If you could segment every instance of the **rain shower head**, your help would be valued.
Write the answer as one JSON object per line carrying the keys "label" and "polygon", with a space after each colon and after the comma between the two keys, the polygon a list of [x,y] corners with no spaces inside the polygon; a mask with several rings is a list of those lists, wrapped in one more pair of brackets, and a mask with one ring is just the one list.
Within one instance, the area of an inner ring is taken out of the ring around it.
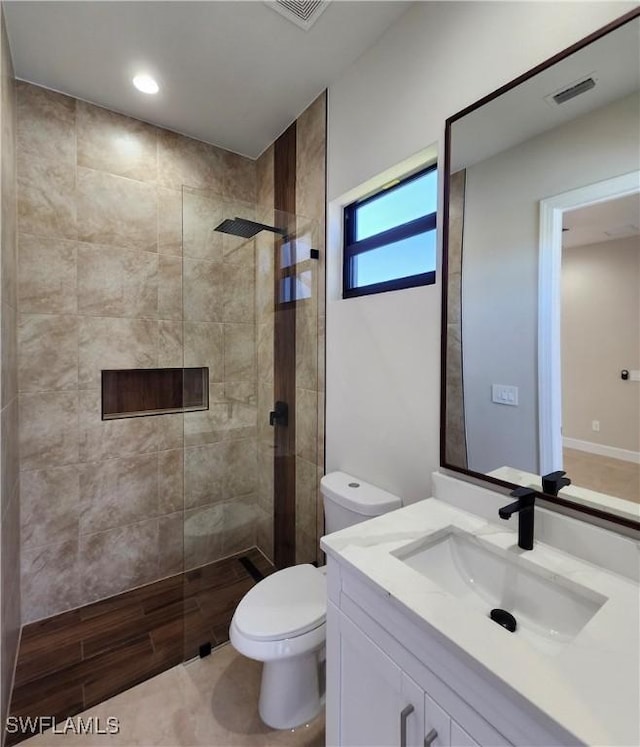
{"label": "rain shower head", "polygon": [[286,235],[286,230],[272,226],[256,222],[236,216],[234,219],[225,219],[214,229],[217,231],[230,234],[244,238],[252,238],[261,231],[265,230],[282,235]]}

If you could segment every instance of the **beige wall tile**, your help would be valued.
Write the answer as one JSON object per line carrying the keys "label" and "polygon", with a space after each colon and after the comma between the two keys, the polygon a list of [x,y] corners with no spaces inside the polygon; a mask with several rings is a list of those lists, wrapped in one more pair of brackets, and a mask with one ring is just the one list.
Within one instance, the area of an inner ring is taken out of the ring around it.
{"label": "beige wall tile", "polygon": [[253,263],[249,264],[243,263],[239,264],[224,264],[223,269],[223,322],[253,322],[255,318],[255,278],[253,268]]}
{"label": "beige wall tile", "polygon": [[1,501],[0,508],[3,516],[7,514],[11,502],[18,487],[20,463],[19,458],[19,445],[17,436],[19,424],[19,416],[18,399],[14,398],[7,406],[0,411],[0,471],[0,497]]}
{"label": "beige wall tile", "polygon": [[265,381],[258,379],[257,387],[258,395],[258,409],[257,413],[258,423],[258,438],[260,442],[273,445],[274,441],[274,428],[269,425],[269,413],[273,408],[275,400],[273,381]]}
{"label": "beige wall tile", "polygon": [[185,448],[184,459],[184,473],[185,507],[191,508],[224,500],[223,479],[225,450],[224,443],[220,443],[203,446]]}
{"label": "beige wall tile", "polygon": [[184,322],[184,354],[185,366],[207,366],[209,370],[209,382],[222,382],[224,378],[224,347],[223,324],[204,322]]}
{"label": "beige wall tile", "polygon": [[257,444],[254,438],[246,440],[230,441],[223,444],[225,456],[225,467],[223,475],[223,487],[226,499],[255,492],[257,487]]}
{"label": "beige wall tile", "polygon": [[75,133],[76,99],[24,82],[17,82],[17,115],[18,119],[17,146],[21,154],[54,160],[61,164],[76,166],[76,142]]}
{"label": "beige wall tile", "polygon": [[20,391],[25,392],[32,392],[54,390],[67,390],[77,388],[78,380],[78,320],[75,316],[33,315],[21,314],[18,333],[19,341],[19,371]]}
{"label": "beige wall tile", "polygon": [[223,264],[185,258],[183,267],[184,271],[184,318],[188,321],[202,321],[217,322],[222,321],[223,305]]}
{"label": "beige wall tile", "polygon": [[183,507],[184,457],[182,448],[158,453],[157,458],[158,480],[158,514],[167,514],[180,511]]}
{"label": "beige wall tile", "polygon": [[258,505],[256,512],[256,544],[259,550],[272,562],[274,558],[273,547],[273,517]]}
{"label": "beige wall tile", "polygon": [[240,200],[252,203],[256,201],[256,161],[228,151],[222,151],[222,165],[223,183],[222,192],[227,199]]}
{"label": "beige wall tile", "polygon": [[317,408],[318,396],[317,392],[296,388],[296,452],[297,456],[309,462],[317,464],[318,455],[317,422],[318,413]]}
{"label": "beige wall tile", "polygon": [[17,367],[18,347],[17,324],[18,315],[14,309],[3,302],[0,306],[0,396],[0,409],[5,407],[18,393],[18,376]]}
{"label": "beige wall tile", "polygon": [[23,624],[54,615],[77,606],[82,598],[80,591],[78,555],[78,541],[74,540],[56,542],[38,547],[25,549],[21,555],[22,599],[22,612]]}
{"label": "beige wall tile", "polygon": [[195,447],[185,448],[185,506],[190,508],[230,499],[234,497],[255,492],[257,484],[257,448],[255,439],[227,441]]}
{"label": "beige wall tile", "polygon": [[158,362],[158,367],[174,367],[178,368],[183,367],[184,361],[183,343],[184,345],[183,323],[178,321],[169,321],[161,320],[158,324],[159,343]]}
{"label": "beige wall tile", "polygon": [[158,260],[158,318],[166,320],[181,320],[183,316],[183,260],[178,257],[159,255]]}
{"label": "beige wall tile", "polygon": [[252,380],[256,378],[256,349],[255,326],[251,324],[224,324],[224,370],[225,380]]}
{"label": "beige wall tile", "polygon": [[256,407],[248,404],[227,401],[219,403],[211,402],[208,411],[189,413],[185,414],[185,443],[189,446],[194,446],[217,443],[223,440],[254,438],[256,434]]}
{"label": "beige wall tile", "polygon": [[157,322],[147,320],[89,317],[82,317],[79,323],[79,387],[87,389],[100,387],[102,369],[132,368],[150,368],[156,366],[158,354],[158,329]]}
{"label": "beige wall tile", "polygon": [[223,261],[228,264],[241,264],[245,266],[247,271],[253,273],[255,268],[256,239],[248,239],[226,235],[223,239]]}
{"label": "beige wall tile", "polygon": [[304,112],[297,121],[296,140],[296,213],[317,220],[324,221],[325,207],[325,159],[326,137],[326,93],[322,93]]}
{"label": "beige wall tile", "polygon": [[100,316],[121,316],[143,318],[156,318],[158,311],[158,255],[154,253],[134,251],[107,246],[79,244],[77,254],[78,312],[85,315]]}
{"label": "beige wall tile", "polygon": [[42,236],[75,239],[78,234],[76,216],[76,171],[73,165],[58,161],[21,154],[18,159],[18,227],[20,232]]}
{"label": "beige wall tile", "polygon": [[184,445],[184,420],[186,416],[183,414],[164,414],[162,415],[149,418],[155,426],[157,431],[157,447],[158,451],[182,449]]}
{"label": "beige wall tile", "polygon": [[82,101],[77,101],[77,165],[143,181],[152,182],[157,181],[157,129],[140,121]]}
{"label": "beige wall tile", "polygon": [[196,190],[184,188],[183,193],[183,214],[182,218],[183,234],[183,247],[184,255],[192,258],[205,259],[214,262],[221,262],[223,255],[222,251],[224,234],[214,230],[224,219],[234,217],[227,211],[226,204],[218,194],[205,190]]}
{"label": "beige wall tile", "polygon": [[154,417],[141,417],[110,420],[102,420],[101,393],[100,389],[91,389],[78,392],[79,406],[79,462],[97,462],[133,454],[155,452],[158,448],[158,431]]}
{"label": "beige wall tile", "polygon": [[81,241],[100,244],[104,244],[143,251],[157,252],[157,197],[155,187],[149,184],[89,169],[77,167],[77,200],[78,236]]}
{"label": "beige wall tile", "polygon": [[249,381],[227,381],[224,385],[224,400],[227,402],[250,405],[255,409],[257,405],[257,380]]}
{"label": "beige wall tile", "polygon": [[151,519],[124,527],[91,534],[80,535],[79,554],[81,570],[82,597],[85,603],[109,596],[145,584],[157,577],[159,528],[157,519]]}
{"label": "beige wall tile", "polygon": [[248,495],[223,504],[223,518],[222,551],[224,556],[241,552],[256,545],[257,535],[257,508],[255,495]]}
{"label": "beige wall tile", "polygon": [[76,392],[47,392],[47,393],[20,394],[20,456],[21,470],[44,469],[78,463],[78,398]]}
{"label": "beige wall tile", "polygon": [[318,541],[317,522],[318,512],[317,508],[318,494],[318,471],[317,466],[303,459],[296,458],[296,563],[315,562],[318,551]]}
{"label": "beige wall tile", "polygon": [[222,543],[224,528],[224,504],[217,504],[185,511],[184,526],[184,539],[185,569],[192,569],[213,561],[222,557]]}
{"label": "beige wall tile", "polygon": [[318,319],[314,309],[304,305],[300,304],[297,310],[296,319],[296,383],[298,387],[316,391],[318,385]]}
{"label": "beige wall tile", "polygon": [[21,473],[20,489],[21,517],[21,541],[23,549],[54,543],[77,541],[80,493],[79,472],[78,467],[74,466],[26,472]]}
{"label": "beige wall tile", "polygon": [[76,286],[77,279],[76,268],[77,244],[72,241],[21,234],[19,238],[18,284],[18,301],[20,311],[24,313],[71,314],[77,312]]}
{"label": "beige wall tile", "polygon": [[2,249],[0,253],[0,291],[2,302],[16,309],[17,305],[17,252],[16,171],[17,159],[15,145],[15,88],[10,57],[3,62],[2,73],[0,111],[1,150],[0,169],[1,206],[0,236]]}
{"label": "beige wall tile", "polygon": [[158,577],[174,575],[180,573],[184,570],[184,514],[180,512],[160,517],[158,521],[159,527]]}
{"label": "beige wall tile", "polygon": [[257,371],[258,379],[262,382],[266,382],[273,381],[274,375],[274,327],[273,322],[257,324]]}
{"label": "beige wall tile", "polygon": [[[247,265],[253,265],[255,253],[255,239],[248,239],[228,233],[222,233],[223,260],[228,263],[243,263]],[[223,211],[223,218],[240,218],[252,221],[258,221],[258,212],[255,204],[237,200],[225,200]],[[260,237],[265,233],[272,236],[271,232],[260,232],[255,236]],[[270,225],[274,224],[269,221],[260,221]]]}
{"label": "beige wall tile", "polygon": [[157,187],[158,215],[158,252],[162,254],[182,256],[183,211],[182,194],[180,190]]}
{"label": "beige wall tile", "polygon": [[13,679],[15,658],[18,650],[21,624],[20,555],[19,536],[19,495],[16,489],[3,517],[0,533],[2,580],[2,602],[0,622],[2,631],[2,691],[3,697],[2,716],[5,717]]}
{"label": "beige wall tile", "polygon": [[274,146],[270,145],[256,161],[256,201],[259,206],[266,206],[273,209],[274,199]]}
{"label": "beige wall tile", "polygon": [[158,136],[158,152],[159,182],[162,186],[180,190],[184,186],[207,189],[220,193],[222,189],[221,166],[221,151],[214,146],[161,129]]}
{"label": "beige wall tile", "polygon": [[275,249],[273,236],[263,231],[256,239],[256,317],[259,321],[264,322],[271,318],[274,312],[274,289],[275,285],[274,270],[274,263]]}
{"label": "beige wall tile", "polygon": [[158,496],[158,463],[156,454],[147,454],[118,459],[112,459],[99,463],[90,463],[82,465],[80,469],[80,534],[87,534],[127,525],[157,516]]}

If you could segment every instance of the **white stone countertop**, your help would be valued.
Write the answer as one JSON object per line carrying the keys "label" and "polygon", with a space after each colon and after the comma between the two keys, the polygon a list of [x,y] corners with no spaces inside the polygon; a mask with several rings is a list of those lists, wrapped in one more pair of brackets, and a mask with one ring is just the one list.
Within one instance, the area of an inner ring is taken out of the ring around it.
{"label": "white stone countertop", "polygon": [[[335,559],[352,567],[394,598],[430,629],[434,629],[457,649],[473,657],[497,683],[518,693],[542,714],[585,744],[628,747],[640,745],[640,588],[631,580],[574,557],[544,543],[536,542],[532,551],[521,551],[517,545],[517,515],[503,526],[431,498],[324,537],[321,544],[325,552]],[[543,653],[520,636],[509,633],[392,554],[449,526],[476,537],[477,541],[503,554],[514,553],[517,564],[532,569],[540,575],[570,586],[576,584],[595,596],[600,595],[607,600],[573,639],[555,653]]]}

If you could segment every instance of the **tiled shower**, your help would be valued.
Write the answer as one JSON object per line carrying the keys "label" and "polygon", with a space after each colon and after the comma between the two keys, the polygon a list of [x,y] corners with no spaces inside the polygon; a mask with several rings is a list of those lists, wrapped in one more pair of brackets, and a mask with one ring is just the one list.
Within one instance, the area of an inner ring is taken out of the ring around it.
{"label": "tiled shower", "polygon": [[[28,83],[16,83],[17,249],[15,312],[17,347],[16,396],[6,403],[3,385],[3,424],[19,406],[19,519],[20,590],[24,645],[39,631],[108,613],[114,626],[127,598],[147,609],[153,582],[172,598],[174,621],[186,641],[180,659],[195,654],[188,623],[196,611],[201,621],[217,598],[209,587],[206,605],[192,590],[221,569],[213,586],[245,588],[242,573],[228,559],[243,559],[260,574],[272,568],[280,538],[273,525],[283,496],[274,495],[274,428],[268,424],[281,363],[274,354],[274,331],[285,302],[281,272],[294,275],[295,335],[290,373],[295,385],[295,431],[293,512],[295,562],[316,562],[323,518],[317,490],[323,464],[325,96],[320,96],[295,122],[295,217],[275,210],[274,145],[253,160]],[[101,374],[105,369],[148,369],[208,367],[209,406],[205,411],[102,420]],[[248,240],[214,230],[222,220],[238,216],[270,225],[288,224],[288,238],[265,231]],[[206,624],[195,631],[215,647],[223,639],[236,599],[228,593],[215,610],[217,626]],[[39,681],[56,673],[51,662],[36,666]],[[68,666],[77,668],[88,655],[83,645]],[[130,640],[141,632],[133,625]]]}

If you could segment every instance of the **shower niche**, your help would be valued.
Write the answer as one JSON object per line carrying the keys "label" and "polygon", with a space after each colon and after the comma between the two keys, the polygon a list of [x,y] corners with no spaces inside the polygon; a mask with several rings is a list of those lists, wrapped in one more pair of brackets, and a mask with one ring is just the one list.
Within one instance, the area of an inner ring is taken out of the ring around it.
{"label": "shower niche", "polygon": [[192,368],[170,368],[107,370],[102,370],[102,419],[106,420],[208,410],[209,404],[209,370],[206,366]]}

